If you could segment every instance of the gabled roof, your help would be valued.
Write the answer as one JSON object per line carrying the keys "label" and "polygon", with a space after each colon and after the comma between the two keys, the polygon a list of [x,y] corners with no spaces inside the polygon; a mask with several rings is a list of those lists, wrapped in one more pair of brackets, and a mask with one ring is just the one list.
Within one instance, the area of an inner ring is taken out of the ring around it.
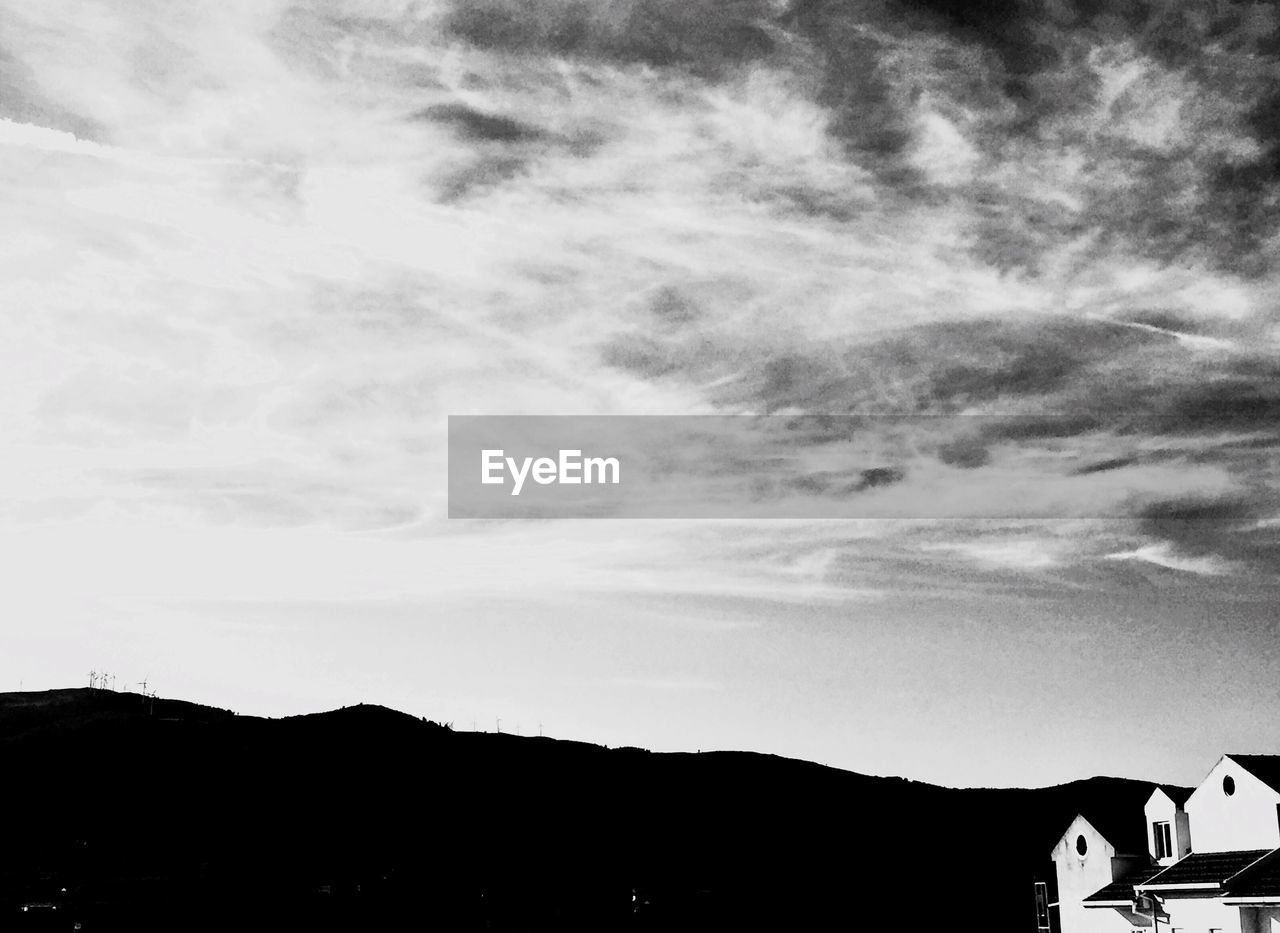
{"label": "gabled roof", "polygon": [[1141,890],[1148,891],[1175,890],[1199,890],[1207,892],[1222,891],[1228,881],[1270,853],[1269,849],[1224,852],[1192,853],[1138,885]]}
{"label": "gabled roof", "polygon": [[1242,755],[1230,754],[1225,756],[1238,764],[1274,790],[1280,792],[1280,755]]}

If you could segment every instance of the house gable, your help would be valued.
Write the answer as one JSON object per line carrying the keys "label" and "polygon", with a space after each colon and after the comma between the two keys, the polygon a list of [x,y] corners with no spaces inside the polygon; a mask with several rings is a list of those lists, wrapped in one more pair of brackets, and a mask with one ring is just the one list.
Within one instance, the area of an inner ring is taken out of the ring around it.
{"label": "house gable", "polygon": [[1189,818],[1182,804],[1190,796],[1190,789],[1156,787],[1144,808],[1148,854],[1161,866],[1169,865],[1190,853],[1192,849]]}
{"label": "house gable", "polygon": [[1118,856],[1117,847],[1083,815],[1077,815],[1052,850],[1051,857],[1055,864],[1058,889],[1059,914],[1062,931],[1120,931],[1128,933],[1132,928],[1120,913],[1088,908],[1084,903],[1086,898],[1128,873],[1130,869],[1129,860]]}
{"label": "house gable", "polygon": [[1198,853],[1280,848],[1280,792],[1229,755],[1224,755],[1214,766],[1188,799],[1185,806],[1194,836],[1194,851]]}

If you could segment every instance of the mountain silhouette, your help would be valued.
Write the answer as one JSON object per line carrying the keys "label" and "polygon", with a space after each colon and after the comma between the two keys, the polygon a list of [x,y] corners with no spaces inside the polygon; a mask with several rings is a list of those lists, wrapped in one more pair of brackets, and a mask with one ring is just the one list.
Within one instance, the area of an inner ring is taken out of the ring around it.
{"label": "mountain silhouette", "polygon": [[1106,812],[1140,823],[1150,783],[1101,777],[1040,789],[952,789],[898,778],[870,776],[769,755],[737,752],[657,753],[547,738],[464,732],[383,707],[365,705],[281,719],[251,717],[183,701],[88,689],[0,694],[0,756],[6,815],[0,838],[0,911],[23,928],[102,930],[706,930],[858,928],[889,922],[899,926],[934,922],[992,931],[1028,931],[1034,924],[1032,879],[1046,870],[1049,850],[1077,812]]}

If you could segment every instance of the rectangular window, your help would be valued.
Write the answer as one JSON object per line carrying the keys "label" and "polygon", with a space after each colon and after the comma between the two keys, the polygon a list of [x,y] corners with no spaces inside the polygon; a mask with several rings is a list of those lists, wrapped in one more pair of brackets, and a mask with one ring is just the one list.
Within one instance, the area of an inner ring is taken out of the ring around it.
{"label": "rectangular window", "polygon": [[1048,903],[1047,886],[1046,882],[1035,882],[1035,892],[1037,923],[1038,929],[1044,930],[1048,930],[1050,927]]}
{"label": "rectangular window", "polygon": [[1154,846],[1154,855],[1156,859],[1163,859],[1173,855],[1172,837],[1170,823],[1166,822],[1153,822],[1152,827]]}

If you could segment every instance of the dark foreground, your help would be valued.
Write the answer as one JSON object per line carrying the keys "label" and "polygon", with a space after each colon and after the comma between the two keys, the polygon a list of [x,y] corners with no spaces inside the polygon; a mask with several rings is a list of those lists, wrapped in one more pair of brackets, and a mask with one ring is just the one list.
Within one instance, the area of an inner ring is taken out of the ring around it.
{"label": "dark foreground", "polygon": [[961,790],[840,771],[808,763],[748,753],[662,754],[538,738],[460,732],[380,707],[365,706],[282,720],[264,720],[191,704],[102,691],[0,694],[0,801],[0,928],[99,931],[383,930],[606,931],[806,930],[934,927],[1034,931],[1032,878],[1044,868],[1049,848],[1077,810],[1098,805],[1140,807],[1152,785],[1104,778],[1037,790]]}

